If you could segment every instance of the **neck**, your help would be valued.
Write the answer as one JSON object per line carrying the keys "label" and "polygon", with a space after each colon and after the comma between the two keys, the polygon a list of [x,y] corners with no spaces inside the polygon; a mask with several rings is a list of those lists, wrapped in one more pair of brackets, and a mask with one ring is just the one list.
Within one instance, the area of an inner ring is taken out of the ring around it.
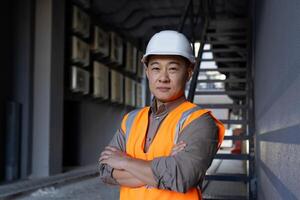
{"label": "neck", "polygon": [[155,97],[156,104],[155,102],[156,106],[156,109],[157,111],[162,104],[167,104],[171,102],[175,101],[183,96],[185,94],[182,95],[175,99],[171,101],[165,102],[163,102],[159,100],[156,98]]}
{"label": "neck", "polygon": [[162,102],[156,99],[156,110],[158,110],[158,108],[165,102]]}

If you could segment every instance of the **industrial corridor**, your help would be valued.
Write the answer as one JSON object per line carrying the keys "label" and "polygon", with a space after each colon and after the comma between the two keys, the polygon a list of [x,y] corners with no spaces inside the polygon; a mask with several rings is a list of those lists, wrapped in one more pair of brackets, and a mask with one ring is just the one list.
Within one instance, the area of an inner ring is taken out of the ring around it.
{"label": "industrial corridor", "polygon": [[1,45],[0,92],[0,199],[35,200],[70,199],[75,200],[162,199],[245,200],[296,200],[300,198],[300,102],[300,1],[294,0],[86,0],[3,0]]}

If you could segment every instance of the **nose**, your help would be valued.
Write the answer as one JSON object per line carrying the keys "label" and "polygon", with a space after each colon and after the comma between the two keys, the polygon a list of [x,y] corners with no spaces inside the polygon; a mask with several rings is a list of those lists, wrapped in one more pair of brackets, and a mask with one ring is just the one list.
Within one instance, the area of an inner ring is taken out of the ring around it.
{"label": "nose", "polygon": [[162,83],[166,83],[170,81],[168,72],[166,70],[162,70],[159,77],[159,82]]}

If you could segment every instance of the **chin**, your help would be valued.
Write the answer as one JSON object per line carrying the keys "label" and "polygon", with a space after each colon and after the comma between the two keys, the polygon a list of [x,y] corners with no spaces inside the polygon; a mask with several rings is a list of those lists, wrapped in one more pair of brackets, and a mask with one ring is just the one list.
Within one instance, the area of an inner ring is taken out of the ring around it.
{"label": "chin", "polygon": [[174,98],[174,96],[170,95],[154,95],[156,99],[162,102],[168,102],[173,100]]}

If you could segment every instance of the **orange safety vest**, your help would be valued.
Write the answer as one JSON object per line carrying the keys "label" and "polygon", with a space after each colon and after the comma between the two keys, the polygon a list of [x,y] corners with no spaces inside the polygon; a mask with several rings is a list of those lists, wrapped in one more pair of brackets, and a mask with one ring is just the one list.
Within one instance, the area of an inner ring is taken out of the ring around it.
{"label": "orange safety vest", "polygon": [[[152,160],[157,157],[169,156],[172,150],[172,148],[177,142],[178,136],[183,129],[194,120],[198,118],[205,113],[209,113],[213,118],[219,128],[219,138],[218,149],[223,141],[225,129],[223,124],[212,115],[210,111],[201,109],[196,105],[187,101],[185,101],[169,113],[160,126],[153,141],[146,154],[144,151],[145,140],[149,119],[148,120],[149,107],[139,109],[132,111],[125,116],[122,122],[121,128],[125,134],[126,142],[126,153],[135,158],[146,160]],[[196,187],[191,189],[185,193],[181,193],[173,191],[154,188],[148,188],[145,186],[134,188],[121,186],[120,193],[120,199],[123,200],[166,200],[174,199],[179,200],[201,200],[201,192]]]}

